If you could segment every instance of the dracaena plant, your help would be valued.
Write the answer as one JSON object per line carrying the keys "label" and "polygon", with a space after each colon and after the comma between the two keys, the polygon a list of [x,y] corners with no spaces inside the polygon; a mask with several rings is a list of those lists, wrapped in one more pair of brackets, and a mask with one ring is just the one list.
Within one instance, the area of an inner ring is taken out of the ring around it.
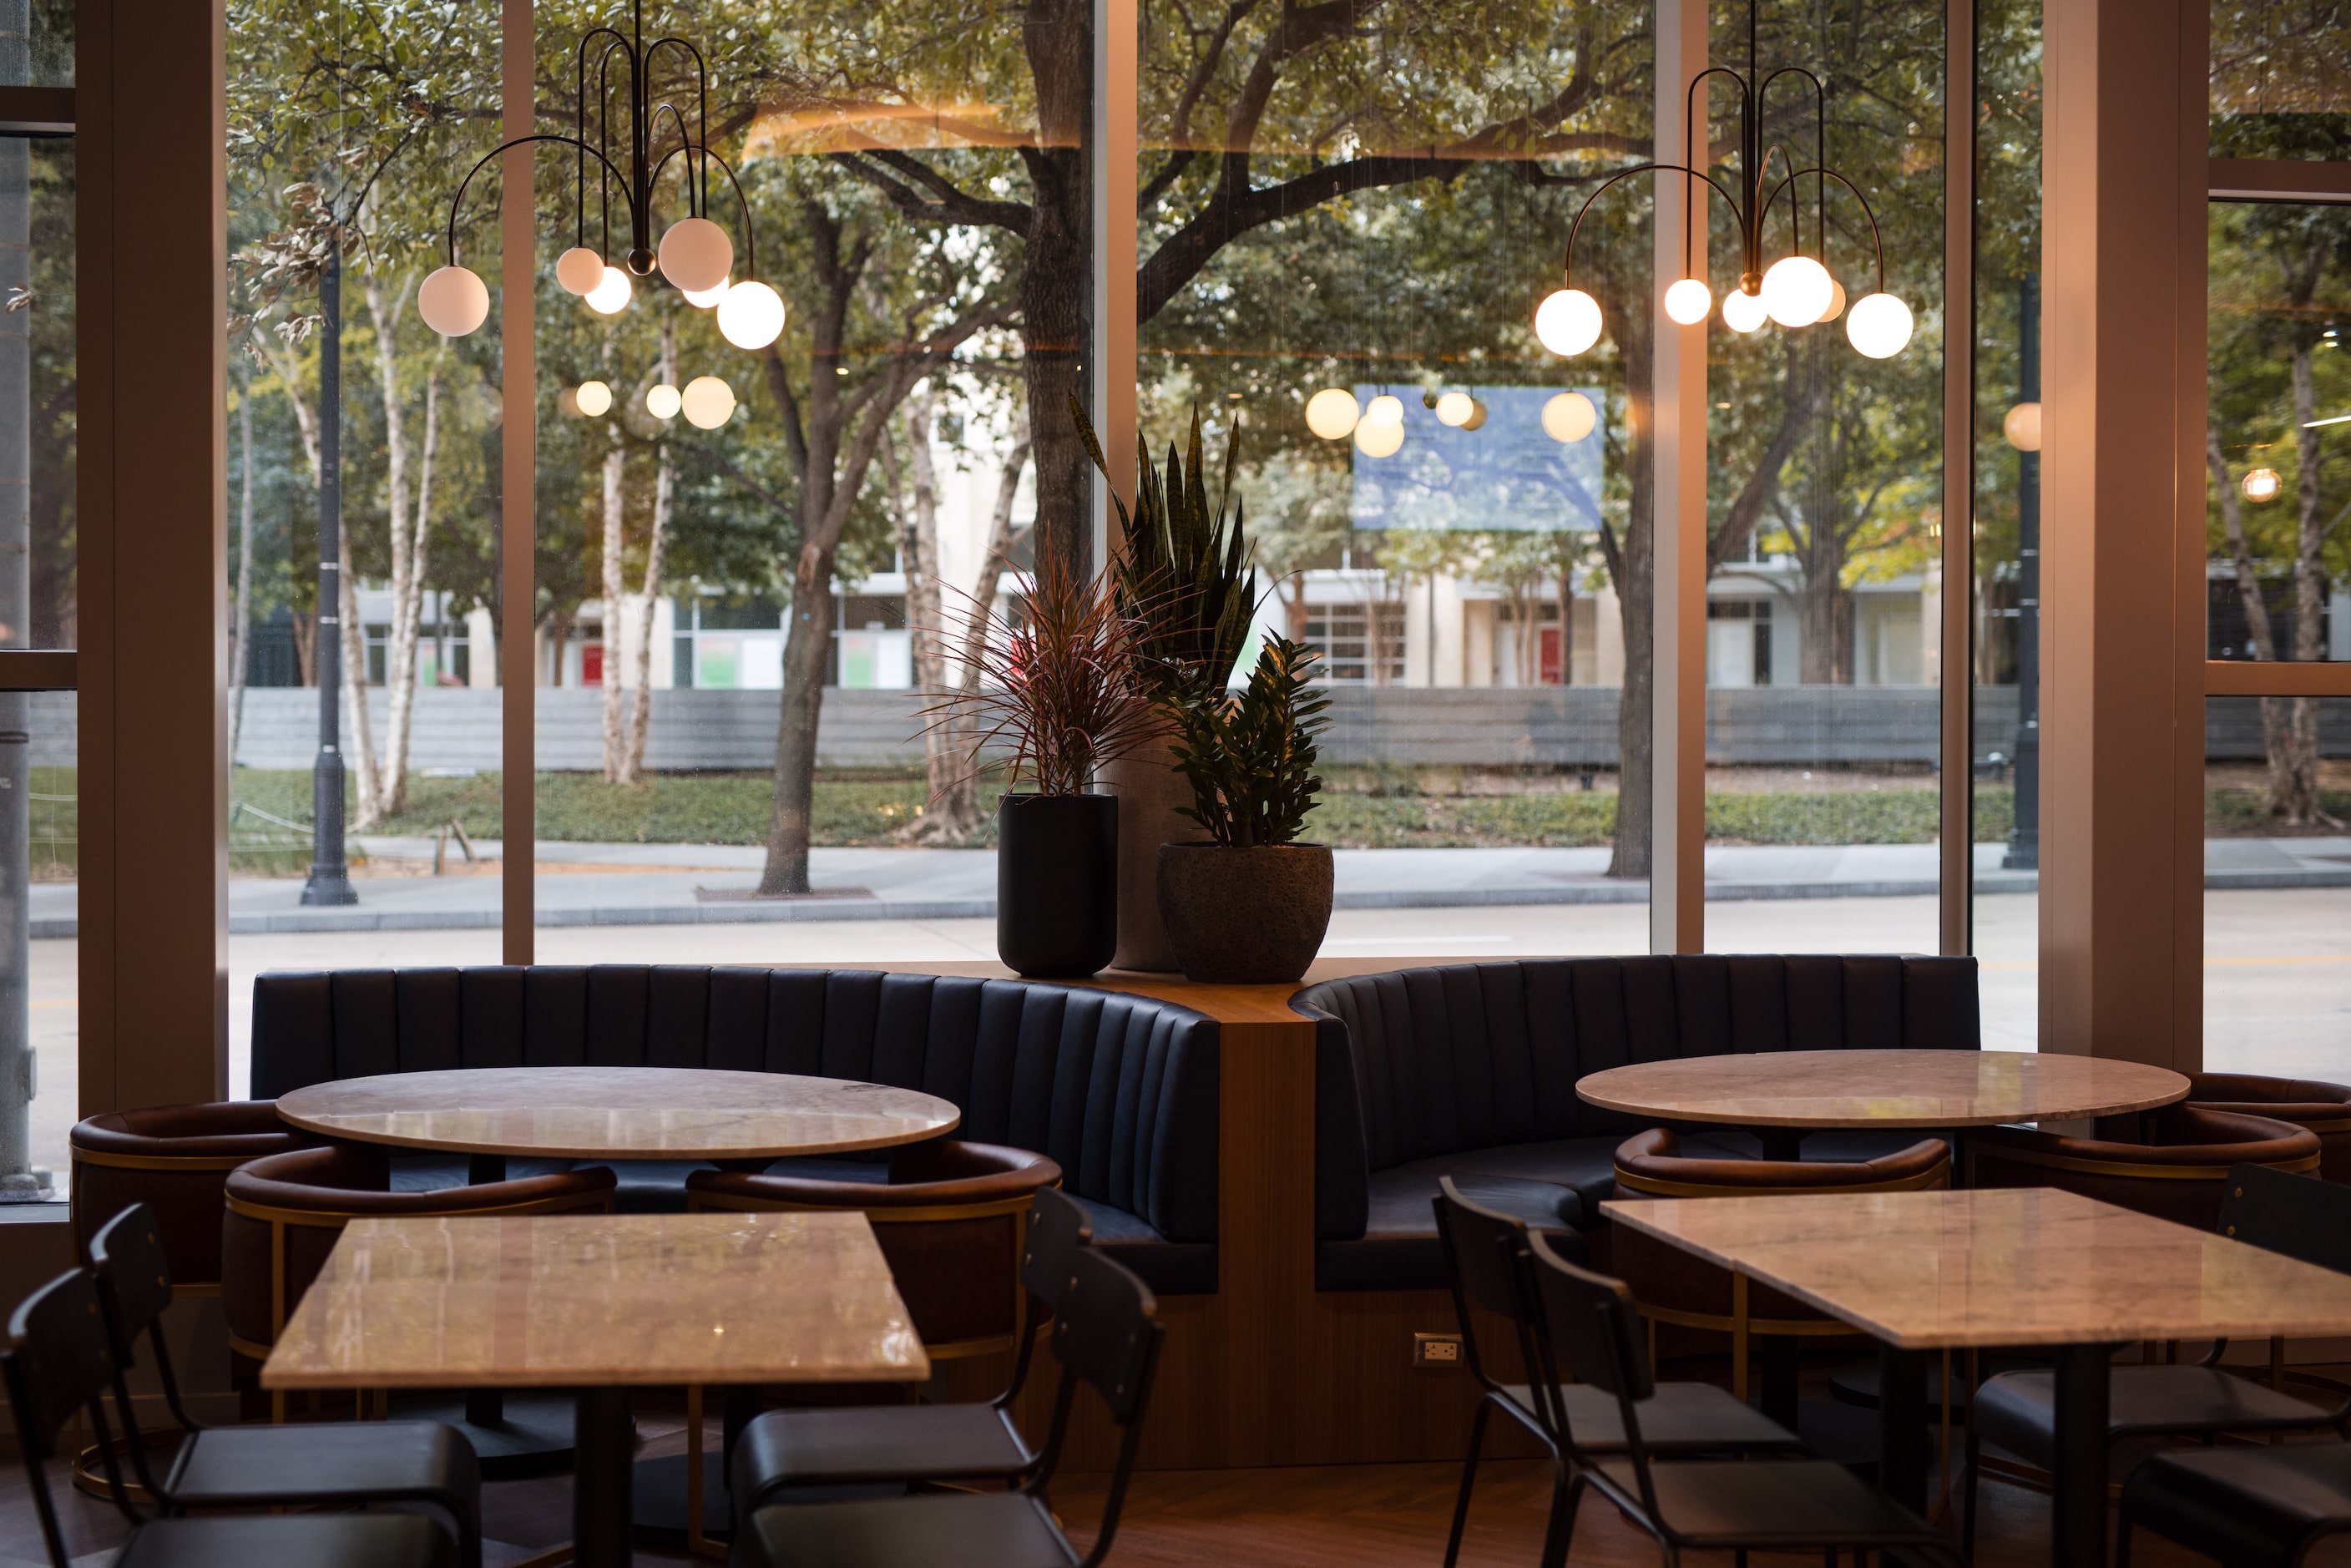
{"label": "dracaena plant", "polygon": [[[1132,515],[1111,486],[1124,540],[1113,567],[1119,606],[1135,625],[1134,652],[1138,680],[1156,697],[1177,686],[1224,687],[1248,643],[1257,604],[1254,569],[1246,550],[1241,504],[1232,494],[1231,481],[1238,451],[1238,422],[1229,437],[1218,500],[1211,511],[1206,489],[1201,422],[1195,408],[1186,451],[1169,446],[1164,475],[1155,471],[1138,435],[1136,500]],[[1107,484],[1112,479],[1101,445],[1081,404],[1072,396],[1071,411],[1085,449]]]}
{"label": "dracaena plant", "polygon": [[1176,764],[1193,789],[1194,805],[1181,810],[1219,845],[1242,849],[1295,842],[1324,782],[1315,772],[1319,737],[1328,722],[1328,695],[1311,685],[1317,652],[1279,635],[1269,635],[1246,685],[1236,692],[1221,685],[1183,684],[1158,695],[1157,706],[1174,726]]}
{"label": "dracaena plant", "polygon": [[947,659],[978,669],[981,678],[977,694],[949,697],[925,709],[930,729],[947,727],[968,741],[974,772],[992,755],[1007,768],[1008,783],[1017,789],[1024,780],[1039,795],[1065,796],[1086,793],[1097,768],[1155,739],[1159,728],[1149,696],[1135,679],[1137,624],[1121,610],[1107,573],[1085,578],[1052,551],[1040,551],[1017,620],[998,614],[992,603],[975,600],[964,629],[948,638]]}

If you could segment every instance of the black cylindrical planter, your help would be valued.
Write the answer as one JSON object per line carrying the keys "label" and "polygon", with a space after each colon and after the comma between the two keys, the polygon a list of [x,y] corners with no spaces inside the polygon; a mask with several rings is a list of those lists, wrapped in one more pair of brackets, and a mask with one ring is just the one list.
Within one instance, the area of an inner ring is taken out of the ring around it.
{"label": "black cylindrical planter", "polygon": [[1110,963],[1117,944],[1117,798],[1107,795],[1048,796],[1008,793],[998,806],[998,945],[1000,959],[1022,977],[1077,977],[1092,975]]}

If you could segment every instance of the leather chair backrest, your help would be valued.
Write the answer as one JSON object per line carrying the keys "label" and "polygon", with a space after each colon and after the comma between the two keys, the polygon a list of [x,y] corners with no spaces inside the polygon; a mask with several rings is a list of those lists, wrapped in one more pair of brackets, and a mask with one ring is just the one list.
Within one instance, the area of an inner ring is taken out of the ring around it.
{"label": "leather chair backrest", "polygon": [[866,971],[677,966],[534,966],[264,974],[255,981],[252,1092],[271,1097],[316,1082],[397,1071],[513,1065],[643,1065],[779,1071],[886,1083],[938,1095],[963,1109],[956,1137],[1037,1151],[1060,1163],[1069,1191],[1139,1215],[1172,1241],[1213,1242],[1217,1207],[1217,1030],[1213,1019],[1164,1002],[1081,988]]}
{"label": "leather chair backrest", "polygon": [[1317,1228],[1322,1239],[1342,1239],[1364,1234],[1370,1173],[1422,1159],[1509,1145],[1640,1132],[1642,1119],[1586,1105],[1574,1092],[1583,1074],[1635,1062],[1738,1052],[1850,1048],[1980,1049],[1980,1025],[1974,958],[1819,955],[1687,955],[1539,960],[1411,969],[1324,982],[1301,991],[1293,1005],[1316,1020]]}

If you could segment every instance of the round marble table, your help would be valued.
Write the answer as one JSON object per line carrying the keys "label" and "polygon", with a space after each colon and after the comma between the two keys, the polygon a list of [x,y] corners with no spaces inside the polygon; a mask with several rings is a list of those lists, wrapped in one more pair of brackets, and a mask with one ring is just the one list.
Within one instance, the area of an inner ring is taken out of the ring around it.
{"label": "round marble table", "polygon": [[277,1099],[278,1115],[291,1125],[340,1139],[479,1155],[607,1159],[746,1159],[871,1150],[919,1141],[953,1129],[960,1121],[959,1108],[936,1097],[886,1085],[767,1072],[644,1067],[516,1067],[389,1074],[322,1082],[290,1092]]}
{"label": "round marble table", "polygon": [[2155,1109],[2184,1099],[2190,1086],[2186,1076],[2166,1069],[2124,1061],[2023,1052],[1915,1050],[1855,1050],[1774,1052],[1697,1057],[1632,1065],[1587,1075],[1577,1085],[1578,1095],[1593,1105],[1667,1121],[1731,1124],[1762,1131],[1769,1158],[1792,1158],[1802,1134],[1813,1130],[1883,1127],[1945,1128],[2085,1119]]}

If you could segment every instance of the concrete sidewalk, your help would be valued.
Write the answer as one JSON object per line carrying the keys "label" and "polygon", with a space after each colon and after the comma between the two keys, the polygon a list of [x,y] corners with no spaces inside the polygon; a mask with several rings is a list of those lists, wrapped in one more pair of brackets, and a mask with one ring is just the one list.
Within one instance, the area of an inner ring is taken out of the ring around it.
{"label": "concrete sidewalk", "polygon": [[[993,851],[817,849],[811,856],[815,896],[780,901],[751,898],[763,856],[759,847],[543,842],[538,846],[538,925],[554,926],[993,918],[996,862]],[[1642,903],[1646,883],[1607,878],[1607,849],[1347,849],[1337,852],[1337,906],[1344,910]],[[495,927],[500,921],[496,843],[477,846],[493,863],[466,867],[451,850],[453,875],[360,876],[360,904],[340,908],[302,907],[299,879],[235,879],[228,885],[231,933],[422,930]],[[1936,849],[1929,844],[1791,847],[1725,846],[1706,852],[1709,901],[1919,896],[1937,891]],[[2212,840],[2206,846],[2207,888],[2351,887],[2351,837]],[[75,890],[69,883],[33,888],[33,936],[56,938],[76,935]],[[2036,875],[2001,870],[2001,845],[1975,847],[1975,883],[1978,893],[2032,893]],[[378,864],[430,862],[431,840],[364,838],[358,841]]]}

